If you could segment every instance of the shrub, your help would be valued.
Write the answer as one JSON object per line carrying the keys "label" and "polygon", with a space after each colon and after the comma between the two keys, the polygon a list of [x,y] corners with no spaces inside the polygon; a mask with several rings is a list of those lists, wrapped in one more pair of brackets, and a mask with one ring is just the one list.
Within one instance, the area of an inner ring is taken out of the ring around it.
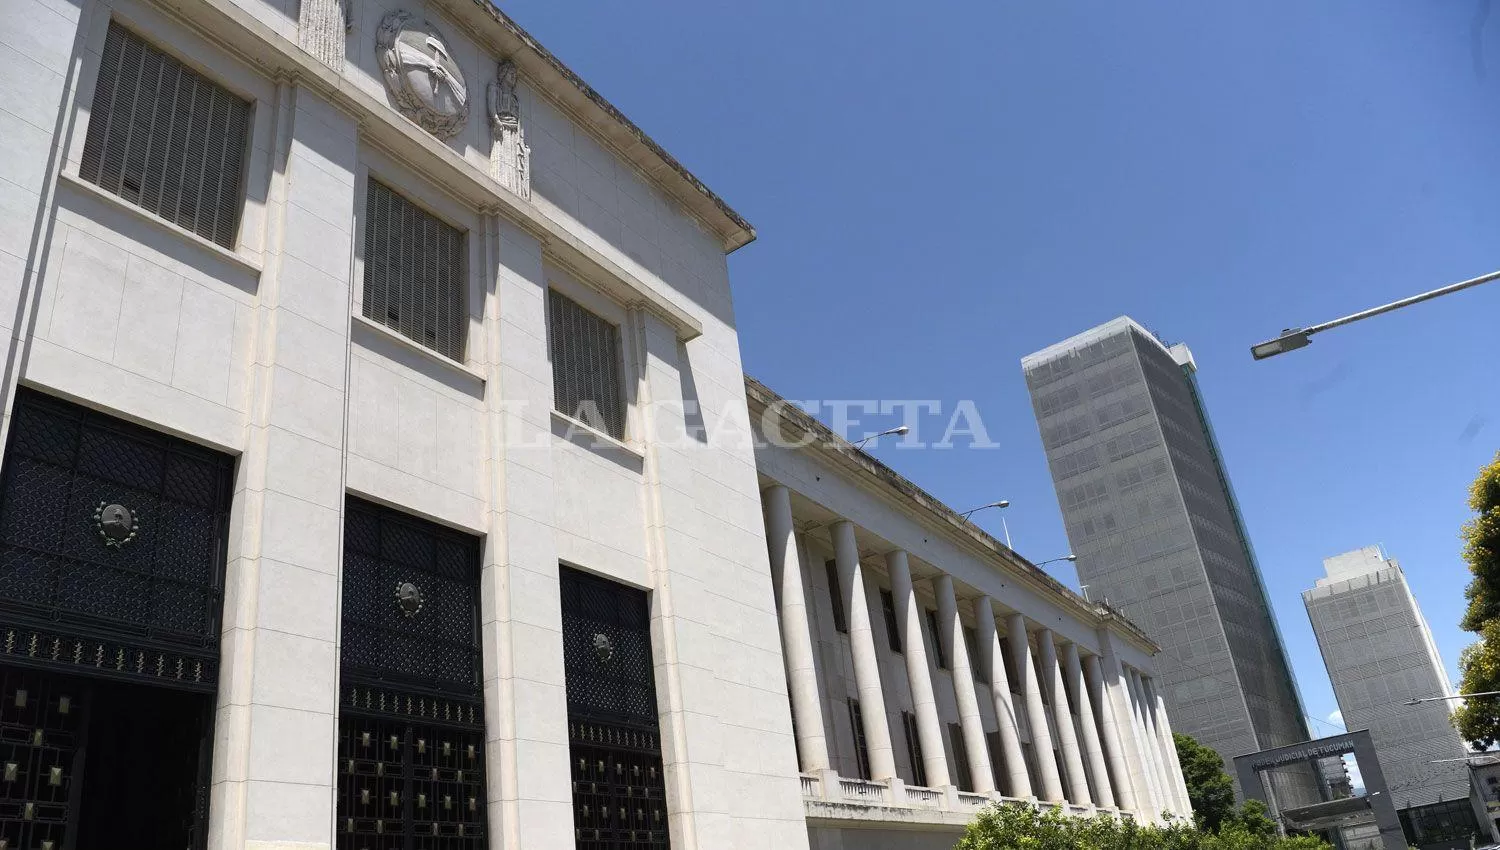
{"label": "shrub", "polygon": [[1041,811],[1019,802],[984,808],[968,828],[954,850],[1330,850],[1329,845],[1319,839],[1310,837],[1282,837],[1264,828],[1270,819],[1253,819],[1247,824],[1238,819],[1227,821],[1217,833],[1203,831],[1179,818],[1163,827],[1145,826],[1106,814],[1089,817],[1067,816],[1051,808]]}

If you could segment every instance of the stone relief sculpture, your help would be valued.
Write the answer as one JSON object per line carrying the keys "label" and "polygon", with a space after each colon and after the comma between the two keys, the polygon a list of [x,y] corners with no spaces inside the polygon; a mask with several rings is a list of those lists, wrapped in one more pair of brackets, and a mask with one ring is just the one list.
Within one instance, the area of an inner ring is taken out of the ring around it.
{"label": "stone relief sculpture", "polygon": [[449,54],[448,42],[430,22],[418,19],[410,12],[399,10],[386,14],[377,31],[377,55],[387,88],[398,109],[424,129],[443,140],[455,136],[466,122],[469,110],[467,89],[461,69]]}
{"label": "stone relief sculpture", "polygon": [[525,140],[517,87],[517,69],[512,61],[499,63],[496,79],[488,87],[488,108],[493,140],[491,155],[491,176],[507,188],[523,198],[530,200],[530,150]]}

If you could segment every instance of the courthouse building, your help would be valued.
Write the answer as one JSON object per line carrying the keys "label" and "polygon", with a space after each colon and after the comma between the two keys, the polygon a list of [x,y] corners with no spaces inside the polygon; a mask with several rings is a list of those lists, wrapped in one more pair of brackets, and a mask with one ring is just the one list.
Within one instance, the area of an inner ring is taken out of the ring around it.
{"label": "courthouse building", "polygon": [[1191,809],[1152,659],[1158,648],[1139,630],[1108,607],[1087,601],[920,489],[753,380],[746,380],[771,555],[808,827],[816,850],[949,849],[973,812],[993,801],[1021,800],[1071,813],[1111,812],[1152,824],[1164,813],[1191,819]]}
{"label": "courthouse building", "polygon": [[[745,220],[486,0],[12,0],[0,41],[7,83],[0,113],[0,319],[7,331],[0,411],[0,850],[124,847],[404,850],[808,847],[809,813],[830,808],[842,783],[869,797],[899,793],[889,737],[867,722],[868,771],[856,768],[845,716],[820,730],[794,666],[803,777],[788,696],[778,617],[760,499],[765,483],[748,440],[702,439],[716,430],[750,433],[725,256],[755,237]],[[863,547],[889,534],[923,580],[940,563],[966,601],[994,598],[1016,657],[1052,650],[1076,681],[1075,648],[1114,709],[1092,727],[1078,686],[1066,703],[1101,742],[1115,796],[1085,788],[1065,728],[1051,738],[1033,696],[1064,705],[1062,693],[1025,684],[1014,737],[1038,766],[1028,795],[1000,724],[1008,793],[1069,802],[1147,812],[1181,806],[1167,789],[1146,797],[1152,706],[1150,644],[1126,624],[1070,596],[979,536],[950,563],[903,531],[853,513]],[[941,810],[951,831],[963,774],[937,740],[931,708],[915,709],[927,773],[881,811]],[[863,644],[858,688],[870,719],[886,718]],[[987,742],[968,713],[966,752],[979,757]]]}

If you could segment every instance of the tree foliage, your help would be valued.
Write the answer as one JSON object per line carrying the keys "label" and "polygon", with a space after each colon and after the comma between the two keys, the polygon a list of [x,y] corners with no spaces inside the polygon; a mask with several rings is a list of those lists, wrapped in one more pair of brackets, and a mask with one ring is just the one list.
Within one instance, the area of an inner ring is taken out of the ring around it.
{"label": "tree foliage", "polygon": [[[1463,651],[1460,658],[1460,693],[1474,693],[1500,690],[1500,453],[1481,470],[1470,489],[1469,506],[1477,514],[1462,527],[1463,556],[1473,577],[1465,591],[1467,607],[1460,627],[1478,635],[1478,640]],[[1500,742],[1500,697],[1470,699],[1454,712],[1454,721],[1462,736],[1479,748],[1486,749]]]}
{"label": "tree foliage", "polygon": [[1232,781],[1225,771],[1222,757],[1214,750],[1201,744],[1190,736],[1174,732],[1174,741],[1192,808],[1199,826],[1211,832],[1217,832],[1224,823],[1235,818],[1235,800]]}
{"label": "tree foliage", "polygon": [[[1089,817],[1067,816],[1054,809],[1042,811],[1020,802],[987,807],[969,826],[954,850],[1330,850],[1329,845],[1314,837],[1278,837],[1272,824],[1268,832],[1249,830],[1236,819],[1226,823],[1216,834],[1179,820],[1162,827],[1144,826],[1106,814]],[[1262,810],[1259,816],[1265,820],[1260,826],[1271,823]]]}

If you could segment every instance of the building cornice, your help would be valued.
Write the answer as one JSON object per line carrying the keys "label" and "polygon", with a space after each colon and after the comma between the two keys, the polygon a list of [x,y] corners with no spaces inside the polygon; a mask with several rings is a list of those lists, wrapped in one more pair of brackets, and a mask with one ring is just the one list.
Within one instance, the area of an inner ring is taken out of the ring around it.
{"label": "building cornice", "polygon": [[433,0],[438,6],[475,27],[476,34],[489,41],[491,49],[514,62],[528,81],[540,86],[544,93],[607,142],[608,148],[634,165],[716,233],[727,254],[756,239],[755,228],[644,131],[489,0]]}
{"label": "building cornice", "polygon": [[[1093,628],[1109,628],[1153,656],[1161,650],[1140,628],[1114,608],[1084,599],[1022,556],[889,467],[854,446],[797,405],[789,402],[749,375],[744,376],[747,400],[752,417],[771,415],[784,436],[871,491],[920,516],[927,524],[1003,573],[1056,603]],[[774,420],[760,419],[767,426]]]}

